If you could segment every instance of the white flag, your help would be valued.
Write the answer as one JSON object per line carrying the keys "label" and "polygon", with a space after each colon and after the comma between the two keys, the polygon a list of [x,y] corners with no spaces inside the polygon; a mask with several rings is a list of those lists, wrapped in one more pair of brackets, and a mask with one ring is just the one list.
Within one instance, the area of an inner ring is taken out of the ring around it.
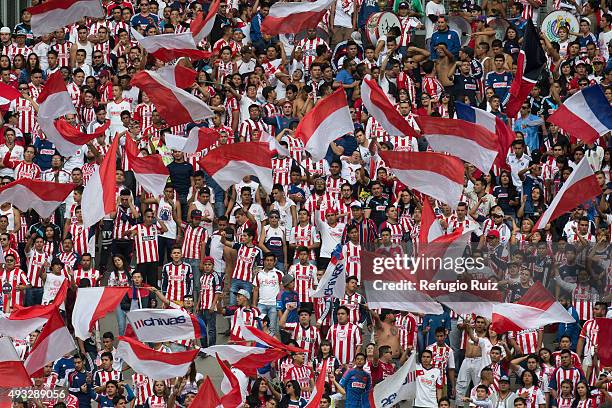
{"label": "white flag", "polygon": [[332,256],[331,260],[315,291],[313,292],[312,297],[318,298],[332,296],[339,299],[344,297],[346,283],[345,260],[341,253],[337,256]]}
{"label": "white flag", "polygon": [[402,401],[414,399],[416,395],[416,354],[414,351],[409,358],[402,366],[399,370],[375,386],[372,392],[372,398],[375,408],[389,408]]}

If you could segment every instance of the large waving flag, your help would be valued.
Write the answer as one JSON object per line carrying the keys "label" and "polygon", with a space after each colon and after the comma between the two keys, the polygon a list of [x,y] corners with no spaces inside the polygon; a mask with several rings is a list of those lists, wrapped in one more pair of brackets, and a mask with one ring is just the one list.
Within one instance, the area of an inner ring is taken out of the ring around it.
{"label": "large waving flag", "polygon": [[83,132],[71,125],[65,120],[61,118],[56,120],[49,118],[38,117],[39,124],[46,137],[52,142],[61,155],[68,157],[73,155],[84,145],[96,138],[104,134],[110,125],[110,120],[106,120],[105,124],[97,128],[93,133],[89,134]]}
{"label": "large waving flag", "polygon": [[129,289],[128,287],[92,287],[90,288],[78,288],[74,308],[72,314],[72,322],[75,337],[85,340],[90,337],[90,330],[97,321],[105,316],[110,312],[114,311]]}
{"label": "large waving flag", "polygon": [[160,77],[160,75],[152,71],[142,71],[133,76],[131,83],[132,85],[145,90],[155,105],[157,110],[166,122],[168,126],[173,126],[198,121],[214,116],[214,114],[208,105],[201,100],[182,89],[172,85]]}
{"label": "large waving flag", "polygon": [[273,152],[266,143],[248,142],[243,142],[220,146],[210,151],[200,162],[201,167],[224,189],[228,188],[233,184],[239,182],[245,175],[255,175],[259,180],[262,186],[266,192],[270,192],[272,188],[272,162]]}
{"label": "large waving flag", "polygon": [[222,403],[211,380],[207,375],[204,381],[199,388],[197,393],[194,399],[191,404],[192,406],[202,408],[215,408],[222,407]]}
{"label": "large waving flag", "polygon": [[454,208],[458,203],[463,190],[464,176],[464,165],[458,158],[440,153],[428,152],[409,152],[379,151],[380,155],[391,172],[396,175],[399,180],[406,185],[445,203]]}
{"label": "large waving flag", "polygon": [[455,102],[455,110],[458,119],[477,124],[487,129],[488,131],[497,135],[498,149],[498,154],[495,160],[495,165],[499,168],[507,168],[506,157],[510,147],[515,138],[515,134],[508,125],[500,118],[491,113],[460,102]]}
{"label": "large waving flag", "polygon": [[461,159],[471,163],[484,173],[488,173],[498,153],[498,143],[496,134],[479,125],[469,122],[457,119],[442,118],[427,116],[418,116],[416,120],[423,136],[425,136],[429,144],[434,151],[452,154]]}
{"label": "large waving flag", "polygon": [[578,92],[566,99],[553,114],[549,116],[548,121],[556,125],[571,135],[588,143],[593,143],[602,135],[612,129],[612,109],[600,85],[593,85]]}
{"label": "large waving flag", "polygon": [[436,217],[432,207],[427,197],[425,197],[423,201],[422,211],[422,215],[419,232],[419,243],[424,244],[431,243],[440,236],[444,235],[444,231],[440,223]]}
{"label": "large waving flag", "polygon": [[328,371],[328,363],[329,359],[324,359],[323,365],[321,367],[318,371],[318,375],[313,392],[311,394],[308,402],[305,408],[318,408],[322,397],[325,392],[325,387],[326,379]]}
{"label": "large waving flag", "polygon": [[24,364],[26,370],[31,377],[41,377],[44,366],[50,362],[53,362],[74,350],[76,346],[73,338],[65,324],[59,312],[57,306],[49,317],[49,318],[36,340],[29,355]]}
{"label": "large waving flag", "polygon": [[121,336],[117,346],[116,356],[124,361],[136,372],[152,379],[161,381],[177,377],[181,377],[185,375],[189,369],[190,364],[195,358],[199,350],[197,349],[182,352],[168,353],[153,350],[136,339]]}
{"label": "large waving flag", "polygon": [[156,71],[160,76],[164,80],[172,85],[177,87],[183,89],[191,87],[194,83],[197,75],[196,71],[181,64],[177,63],[176,65],[167,65],[161,68]]}
{"label": "large waving flag", "polygon": [[264,346],[278,349],[293,353],[298,352],[306,352],[306,350],[296,347],[290,345],[286,345],[276,338],[255,327],[245,325],[243,320],[239,320],[240,329],[243,339],[247,341],[253,341],[259,344]]}
{"label": "large waving flag", "polygon": [[168,148],[190,154],[194,154],[207,148],[214,144],[219,138],[219,132],[212,128],[194,126],[189,132],[188,136],[186,137],[176,135],[166,134],[165,139],[166,145]]}
{"label": "large waving flag", "polygon": [[306,149],[312,156],[313,160],[317,161],[324,158],[331,142],[344,135],[353,132],[354,128],[349,109],[345,90],[341,87],[332,94],[320,100],[311,111],[306,114],[300,122],[295,132],[294,136],[302,140]]}
{"label": "large waving flag", "polygon": [[77,185],[70,183],[59,183],[27,179],[23,178],[12,182],[0,188],[0,202],[9,202],[22,211],[33,209],[43,218],[47,218],[51,216],[56,208],[60,206]]}
{"label": "large waving flag", "polygon": [[537,221],[534,227],[536,229],[543,229],[545,225],[590,199],[602,193],[593,171],[587,160],[583,159],[573,171],[553,199],[550,205]]}
{"label": "large waving flag", "polygon": [[327,267],[325,272],[321,278],[316,289],[313,292],[311,296],[315,298],[322,298],[331,296],[338,299],[343,299],[345,294],[346,279],[345,260],[342,254],[342,247],[339,243],[332,253],[331,259]]}
{"label": "large waving flag", "polygon": [[83,192],[82,201],[83,208],[88,208],[83,213],[83,223],[85,227],[89,227],[95,224],[106,215],[116,210],[116,175],[117,160],[116,160],[119,141],[120,137],[116,135],[102,163],[89,180]]}
{"label": "large waving flag", "polygon": [[60,71],[57,71],[50,75],[37,99],[39,107],[37,114],[39,118],[54,119],[67,114],[76,114],[76,113],[70,94],[69,94],[62,75]]}
{"label": "large waving flag", "polygon": [[575,320],[568,312],[553,296],[543,285],[540,281],[536,281],[517,303],[500,303],[493,306],[492,319],[492,326],[495,331],[499,333],[503,333],[509,331],[519,331],[529,329],[537,329],[553,323],[575,323]]}
{"label": "large waving flag", "polygon": [[139,309],[133,310],[127,313],[127,318],[131,325],[134,332],[140,341],[150,343],[184,340],[197,339],[201,338],[203,333],[206,333],[204,323],[194,315],[182,309],[176,308],[170,308],[166,309]]}
{"label": "large waving flag", "polygon": [[197,49],[194,39],[189,32],[180,33],[176,34],[172,33],[155,35],[144,37],[138,33],[135,29],[131,30],[132,35],[148,53],[152,55],[157,59],[166,63],[178,58],[187,57],[194,60],[207,59],[212,55],[210,52]]}
{"label": "large waving flag", "polygon": [[217,355],[223,360],[228,362],[233,366],[239,369],[251,378],[257,376],[257,370],[272,362],[278,361],[289,353],[285,350],[281,350],[273,347],[269,347],[234,345],[214,345],[200,350],[208,355]]}
{"label": "large waving flag", "polygon": [[393,374],[374,386],[369,395],[370,403],[370,407],[375,408],[382,408],[391,407],[400,402],[413,399],[416,395],[416,379],[418,374],[416,366],[416,353],[413,352],[405,363]]}
{"label": "large waving flag", "polygon": [[409,135],[415,137],[420,137],[417,132],[397,110],[389,100],[387,96],[377,83],[368,75],[363,80],[361,86],[361,93],[362,101],[367,110],[386,131],[392,136],[398,136]]}
{"label": "large waving flag", "polygon": [[20,92],[15,88],[0,81],[0,110],[6,110],[11,101],[15,100],[21,96]]}
{"label": "large waving flag", "polygon": [[9,337],[0,337],[0,375],[2,378],[2,383],[3,387],[32,387],[32,381],[25,368],[23,362],[19,357],[12,342]]}
{"label": "large waving flag", "polygon": [[224,394],[221,398],[221,401],[224,408],[228,408],[241,407],[246,397],[246,388],[243,393],[243,387],[240,381],[236,375],[217,355],[216,358],[219,365],[223,373],[224,377],[222,381],[221,387]]}
{"label": "large waving flag", "polygon": [[128,159],[128,168],[133,171],[136,179],[145,191],[149,192],[156,196],[161,196],[169,175],[169,170],[164,164],[161,155],[155,154],[145,156],[141,156],[136,143],[132,138],[126,135],[126,152]]}
{"label": "large waving flag", "polygon": [[310,28],[315,28],[332,5],[335,0],[317,0],[313,2],[278,2],[273,4],[270,8],[269,14],[265,18],[261,27],[261,32],[274,36],[282,33],[289,34],[295,34]]}
{"label": "large waving flag", "polygon": [[99,0],[49,0],[27,9],[32,15],[30,23],[33,35],[38,36],[55,31],[78,21],[85,17],[102,18],[106,17],[106,13]]}
{"label": "large waving flag", "polygon": [[528,19],[523,39],[522,47],[518,57],[516,75],[511,86],[509,94],[509,98],[506,104],[506,114],[510,117],[516,117],[521,105],[525,100],[539,79],[541,73],[547,61],[546,54],[541,44],[539,34],[532,21]]}
{"label": "large waving flag", "polygon": [[201,12],[198,13],[195,18],[191,21],[190,26],[190,31],[196,44],[198,44],[208,36],[211,32],[215,22],[217,12],[220,4],[220,0],[214,0],[209,6],[208,12],[206,16]]}

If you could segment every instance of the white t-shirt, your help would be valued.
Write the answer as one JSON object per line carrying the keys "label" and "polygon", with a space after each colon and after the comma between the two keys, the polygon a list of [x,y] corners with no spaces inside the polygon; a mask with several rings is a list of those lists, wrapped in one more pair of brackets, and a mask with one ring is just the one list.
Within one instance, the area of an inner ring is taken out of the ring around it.
{"label": "white t-shirt", "polygon": [[436,392],[437,388],[442,387],[442,375],[439,369],[433,367],[428,370],[421,365],[417,363],[417,372],[422,370],[423,374],[417,376],[416,381],[416,396],[414,406],[423,407],[429,407],[434,408],[438,406],[437,401],[437,396]]}
{"label": "white t-shirt", "polygon": [[286,239],[290,239],[289,238],[293,225],[293,220],[291,212],[291,207],[297,205],[291,199],[287,198],[285,203],[283,207],[276,201],[272,203],[272,208],[278,210],[280,214],[280,218],[279,225],[285,229],[286,233]]}
{"label": "white t-shirt", "polygon": [[434,31],[435,25],[427,16],[432,15],[440,16],[445,14],[445,8],[443,3],[438,4],[433,1],[429,1],[426,5],[425,10],[425,18],[424,16],[425,23],[426,35],[425,39],[430,39]]}
{"label": "white t-shirt", "polygon": [[[249,208],[249,213],[251,213],[255,219],[257,223],[257,232],[259,233],[261,230],[261,224],[267,217],[266,213],[259,203],[252,203]],[[231,224],[236,224],[235,211],[239,208],[243,208],[242,206],[237,204],[232,211],[229,222]]]}
{"label": "white t-shirt", "polygon": [[242,204],[242,200],[240,192],[243,187],[249,187],[251,190],[251,194],[254,201],[258,191],[259,183],[256,182],[252,180],[246,184],[243,180],[239,183],[234,185],[236,194],[236,203]]}
{"label": "white t-shirt", "polygon": [[352,23],[352,19],[351,17],[354,9],[354,5],[353,1],[350,1],[351,5],[350,6],[350,14],[346,13],[343,7],[343,0],[336,0],[336,12],[334,18],[334,26],[349,28],[353,27]]}
{"label": "white t-shirt", "polygon": [[[12,150],[10,156],[10,161],[18,161],[23,160],[24,151],[23,146],[15,145]],[[10,168],[4,168],[0,169],[0,176],[4,177],[5,176],[14,177],[14,170]],[[3,143],[0,147],[0,160],[3,160],[6,155],[9,151],[9,148]]]}
{"label": "white t-shirt", "polygon": [[[282,272],[275,268],[268,271],[262,270],[257,273],[254,283],[259,289],[259,294],[258,303],[261,304],[271,306],[276,305],[276,300],[280,290],[279,273],[282,279]],[[269,316],[271,320],[276,316]]]}
{"label": "white t-shirt", "polygon": [[126,110],[131,112],[132,108],[131,103],[125,100],[120,101],[122,102],[117,103],[112,101],[107,104],[107,113],[106,118],[110,120],[110,128],[113,132],[119,132],[123,129],[123,125],[121,119],[121,112]]}
{"label": "white t-shirt", "polygon": [[333,251],[336,247],[341,242],[344,230],[346,226],[344,223],[337,223],[333,228],[326,222],[320,222],[318,217],[316,217],[317,223],[317,227],[320,233],[321,243],[320,256],[326,258],[330,258]]}
{"label": "white t-shirt", "polygon": [[[47,273],[46,278],[43,289],[42,305],[47,305],[51,303],[55,298],[63,282],[66,278],[61,275],[58,276],[51,273]],[[64,310],[64,306],[62,303],[61,309]]]}

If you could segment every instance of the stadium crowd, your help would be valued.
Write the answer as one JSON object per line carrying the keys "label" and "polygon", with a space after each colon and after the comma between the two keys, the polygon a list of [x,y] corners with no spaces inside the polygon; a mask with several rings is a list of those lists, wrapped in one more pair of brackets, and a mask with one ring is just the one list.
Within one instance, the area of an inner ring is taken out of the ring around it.
{"label": "stadium crowd", "polygon": [[[185,308],[206,323],[202,338],[172,344],[155,344],[155,349],[171,352],[224,343],[243,344],[239,321],[308,351],[289,355],[251,377],[243,407],[305,407],[319,376],[326,376],[326,392],[318,406],[369,407],[368,391],[399,368],[413,352],[418,354],[415,407],[596,408],[612,403],[612,368],[599,365],[596,318],[607,317],[612,285],[612,144],[609,131],[591,145],[570,136],[546,119],[570,96],[590,85],[600,86],[612,104],[612,18],[607,1],[562,0],[543,4],[541,0],[472,2],[337,0],[317,27],[296,35],[270,36],[260,31],[271,5],[262,1],[221,1],[212,32],[197,46],[212,53],[211,59],[191,61],[186,57],[174,62],[197,70],[197,79],[187,90],[210,106],[215,115],[204,121],[168,127],[143,89],[129,85],[135,72],[163,67],[135,41],[132,28],[144,35],[188,32],[194,15],[209,8],[208,1],[102,0],[108,18],[84,20],[40,37],[33,36],[27,9],[16,26],[0,28],[0,81],[18,90],[21,96],[3,107],[0,134],[0,186],[25,178],[78,185],[51,218],[41,218],[32,210],[22,212],[9,202],[0,204],[2,308],[7,315],[16,307],[51,303],[64,279],[71,283],[64,310],[68,326],[77,288],[96,286],[128,286],[132,288],[116,309],[116,330],[93,329],[89,341],[78,341],[78,351],[46,366],[42,378],[33,378],[33,388],[67,390],[58,400],[19,399],[13,407],[189,407],[206,373],[193,366],[184,378],[159,382],[134,372],[114,355],[117,336],[125,335],[130,308]],[[444,232],[473,226],[469,256],[483,256],[507,303],[517,301],[537,280],[550,290],[577,322],[497,334],[483,316],[456,313],[445,306],[443,315],[370,308],[361,285],[361,248],[380,248],[412,254],[418,243],[423,195],[400,182],[386,167],[378,151],[427,151],[426,139],[389,135],[361,104],[360,83],[367,74],[376,80],[402,115],[417,130],[416,116],[456,117],[456,101],[493,113],[516,133],[504,163],[485,174],[466,162],[464,192],[456,209],[429,199]],[[160,154],[170,174],[162,196],[153,196],[137,183],[121,142],[116,175],[116,210],[90,229],[83,226],[82,192],[115,138],[133,138],[143,155]],[[200,166],[200,160],[219,145],[257,141],[268,133],[290,152],[273,158],[273,191],[265,192],[255,177],[245,177],[225,191]],[[549,62],[516,118],[507,117],[505,108],[528,18],[539,26],[547,11],[568,10],[580,24],[576,33],[564,25],[558,27],[558,41],[540,36]],[[77,112],[62,119],[88,134],[110,121],[109,129],[70,157],[62,157],[37,125],[37,100],[48,76],[60,70]],[[294,132],[300,121],[318,102],[338,88],[346,90],[355,131],[332,142],[325,160],[314,161]],[[597,177],[602,194],[536,231],[534,225],[581,160],[587,160]],[[342,299],[311,297],[339,244],[346,263],[346,293]],[[189,156],[165,146],[166,134],[185,135],[196,126],[218,130],[218,142]],[[366,21],[377,12],[395,13],[400,24],[371,39]],[[464,17],[473,30],[468,42],[448,27],[450,15]],[[11,338],[22,360],[27,358],[39,331],[26,338]],[[495,19],[510,23],[502,35],[487,24]]]}

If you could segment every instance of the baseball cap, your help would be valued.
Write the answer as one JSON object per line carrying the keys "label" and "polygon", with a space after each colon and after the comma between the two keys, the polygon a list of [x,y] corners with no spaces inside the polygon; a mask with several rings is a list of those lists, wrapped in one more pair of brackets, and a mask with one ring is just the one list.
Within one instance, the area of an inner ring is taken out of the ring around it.
{"label": "baseball cap", "polygon": [[398,7],[401,8],[409,8],[409,4],[407,2],[403,1],[399,3]]}
{"label": "baseball cap", "polygon": [[498,207],[494,212],[493,210],[492,215],[498,215],[503,217],[504,215],[504,211],[500,208]]}
{"label": "baseball cap", "polygon": [[504,375],[499,378],[499,382],[506,382],[510,383],[510,380],[508,376],[506,375]]}
{"label": "baseball cap", "polygon": [[211,256],[207,256],[202,259],[202,264],[209,262],[213,264],[214,266],[214,258]]}
{"label": "baseball cap", "polygon": [[250,294],[247,290],[243,289],[239,289],[239,290],[233,293],[236,295],[241,295],[245,297],[249,300],[251,299],[251,295]]}
{"label": "baseball cap", "polygon": [[593,64],[594,63],[598,63],[597,62],[601,63],[605,63],[606,62],[604,58],[602,56],[598,55],[592,59]]}
{"label": "baseball cap", "polygon": [[350,206],[351,209],[355,208],[359,208],[359,209],[363,208],[363,207],[360,201],[353,201]]}
{"label": "baseball cap", "polygon": [[500,234],[499,231],[495,230],[489,230],[487,234],[487,237],[493,237],[500,238]]}
{"label": "baseball cap", "polygon": [[587,64],[586,61],[582,60],[577,60],[579,61],[576,61],[575,65],[577,66],[581,64],[585,64],[585,65]]}
{"label": "baseball cap", "polygon": [[289,285],[290,283],[294,281],[294,276],[289,274],[285,274],[282,279],[282,285],[285,286]]}
{"label": "baseball cap", "polygon": [[195,209],[191,211],[191,218],[201,218],[202,216],[202,212],[199,210]]}
{"label": "baseball cap", "polygon": [[329,208],[325,210],[325,214],[326,216],[332,214],[336,214],[338,213],[336,209],[332,208]]}
{"label": "baseball cap", "polygon": [[0,34],[9,34],[11,33],[11,29],[10,28],[5,26],[5,27],[0,28]]}
{"label": "baseball cap", "polygon": [[26,36],[27,34],[26,30],[22,29],[20,29],[16,31],[15,32],[14,34],[15,36],[22,35]]}

